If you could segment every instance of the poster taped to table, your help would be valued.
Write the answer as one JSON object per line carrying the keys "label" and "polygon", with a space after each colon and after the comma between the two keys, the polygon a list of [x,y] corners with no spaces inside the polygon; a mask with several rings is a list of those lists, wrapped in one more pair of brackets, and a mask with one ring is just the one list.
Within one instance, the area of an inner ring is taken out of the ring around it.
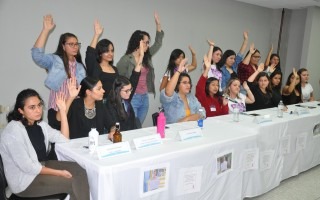
{"label": "poster taped to table", "polygon": [[117,143],[116,143],[108,145],[99,146],[96,148],[98,157],[100,159],[108,158],[111,157],[125,154],[130,153],[131,153],[131,149],[128,141],[123,142]]}
{"label": "poster taped to table", "polygon": [[161,163],[163,164],[154,165],[141,168],[140,177],[140,196],[141,198],[158,193],[164,191],[168,189],[170,169],[169,170],[170,164],[168,163]]}
{"label": "poster taped to table", "polygon": [[260,171],[262,171],[270,169],[273,163],[274,158],[275,150],[265,150],[267,151],[260,152]]}
{"label": "poster taped to table", "polygon": [[203,166],[196,166],[198,167],[184,168],[180,169],[179,172],[178,180],[177,193],[178,196],[186,194],[194,193],[195,192],[199,192],[201,188],[201,182]]}
{"label": "poster taped to table", "polygon": [[245,150],[242,154],[243,169],[244,171],[249,170],[258,169],[259,155],[259,149],[257,148],[253,148],[255,149],[249,149]]}
{"label": "poster taped to table", "polygon": [[226,172],[228,172],[232,170],[233,166],[233,150],[226,152],[218,155],[217,157],[216,155],[216,175],[220,176],[226,174]]}

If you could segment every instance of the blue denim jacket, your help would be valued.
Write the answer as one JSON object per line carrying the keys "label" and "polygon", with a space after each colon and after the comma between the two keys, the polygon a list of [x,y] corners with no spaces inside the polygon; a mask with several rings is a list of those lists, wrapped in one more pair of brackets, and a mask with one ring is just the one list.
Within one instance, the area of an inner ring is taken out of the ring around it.
{"label": "blue denim jacket", "polygon": [[[228,70],[227,70],[225,65],[224,64],[221,68],[222,76],[221,87],[223,91],[227,85],[229,80],[230,80],[231,76]],[[237,73],[238,64],[243,60],[243,55],[239,53],[236,55],[235,62],[232,66],[232,70],[236,73]]]}
{"label": "blue denim jacket", "polygon": [[[32,53],[32,57],[35,63],[48,71],[48,75],[45,81],[45,85],[50,89],[56,91],[58,91],[63,83],[67,78],[67,75],[65,71],[64,66],[62,59],[58,56],[53,54],[45,54],[43,48],[35,48],[35,47],[31,49]],[[86,71],[83,65],[82,64],[77,62],[76,65],[76,75],[77,81],[79,84],[86,75]]]}
{"label": "blue denim jacket", "polygon": [[[164,109],[164,113],[166,117],[166,120],[167,124],[174,123],[176,123],[181,119],[185,117],[185,112],[183,100],[180,97],[178,93],[174,92],[174,94],[170,97],[166,96],[165,91],[165,89],[163,89],[160,94],[160,101]],[[194,95],[189,93],[187,96],[187,98],[189,105],[191,114],[193,114],[198,113],[199,109],[199,108],[203,108],[205,114],[205,110],[201,105],[198,100]]]}

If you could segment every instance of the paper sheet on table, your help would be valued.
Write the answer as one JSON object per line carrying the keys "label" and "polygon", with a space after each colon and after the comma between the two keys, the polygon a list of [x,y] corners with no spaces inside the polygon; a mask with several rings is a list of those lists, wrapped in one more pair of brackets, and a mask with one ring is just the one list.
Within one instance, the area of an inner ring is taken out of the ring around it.
{"label": "paper sheet on table", "polygon": [[256,149],[249,149],[243,152],[243,169],[246,170],[258,169],[259,153],[259,149],[255,148]]}
{"label": "paper sheet on table", "polygon": [[199,167],[185,168],[179,170],[178,182],[177,195],[182,195],[190,193],[199,192],[201,187],[201,183],[202,171],[203,167],[201,166],[197,166]]}
{"label": "paper sheet on table", "polygon": [[269,150],[261,152],[260,153],[260,171],[263,171],[271,168],[272,165],[275,152],[275,150]]}
{"label": "paper sheet on table", "polygon": [[307,138],[308,133],[302,133],[297,136],[296,145],[296,152],[297,152],[306,148]]}
{"label": "paper sheet on table", "polygon": [[282,138],[280,142],[280,147],[281,153],[282,155],[287,154],[291,153],[290,152],[290,148],[291,142],[290,143],[291,136],[286,136]]}

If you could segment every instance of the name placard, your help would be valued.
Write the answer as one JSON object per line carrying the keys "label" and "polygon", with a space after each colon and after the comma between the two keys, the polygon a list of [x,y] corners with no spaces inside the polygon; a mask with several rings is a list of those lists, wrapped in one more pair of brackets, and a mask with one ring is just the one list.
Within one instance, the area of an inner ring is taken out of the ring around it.
{"label": "name placard", "polygon": [[310,112],[311,111],[307,108],[301,108],[297,109],[293,112],[295,113],[300,116],[300,115],[309,114]]}
{"label": "name placard", "polygon": [[202,132],[201,128],[197,127],[199,128],[194,128],[190,129],[182,130],[178,132],[179,134],[180,139],[181,141],[188,140],[201,137],[203,136],[202,133]]}
{"label": "name placard", "polygon": [[133,144],[134,142],[135,147],[137,150],[149,147],[151,147],[153,146],[162,144],[162,140],[161,139],[160,134],[153,134],[153,135],[142,137],[138,137],[140,138],[133,139]]}
{"label": "name placard", "polygon": [[96,150],[97,150],[97,154],[99,159],[101,159],[115,156],[120,155],[126,154],[127,153],[131,153],[131,149],[128,141],[124,141],[126,142],[122,142],[108,145],[98,146]]}
{"label": "name placard", "polygon": [[260,116],[256,116],[254,119],[254,122],[258,124],[266,122],[268,122],[272,121],[272,119],[270,115],[264,115]]}

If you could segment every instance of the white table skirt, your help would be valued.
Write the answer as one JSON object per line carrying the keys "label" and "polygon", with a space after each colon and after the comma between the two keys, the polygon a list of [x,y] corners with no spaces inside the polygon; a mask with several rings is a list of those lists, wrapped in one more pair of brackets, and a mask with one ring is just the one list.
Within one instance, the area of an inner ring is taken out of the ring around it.
{"label": "white table skirt", "polygon": [[[282,180],[314,167],[320,163],[320,136],[313,137],[312,131],[315,124],[320,123],[320,107],[310,109],[310,113],[300,116],[288,113],[296,107],[291,105],[288,112],[284,113],[284,118],[276,118],[276,108],[256,111],[253,113],[268,114],[272,116],[273,121],[257,124],[253,122],[254,117],[241,115],[240,122],[233,122],[231,115],[209,118],[204,121],[203,137],[187,141],[178,141],[176,132],[185,128],[196,127],[196,122],[173,124],[166,131],[166,137],[161,145],[139,150],[135,150],[132,144],[132,139],[156,133],[156,127],[147,128],[131,131],[123,132],[123,141],[129,141],[132,146],[132,153],[99,160],[96,154],[90,155],[88,149],[83,148],[88,142],[87,138],[75,139],[63,144],[56,144],[56,150],[59,160],[77,161],[87,171],[92,199],[167,199],[220,199],[241,199],[262,194],[278,186]],[[170,167],[168,185],[166,190],[143,197],[139,194],[143,186],[141,180],[141,169],[145,167],[164,164],[168,163]],[[201,186],[200,191],[182,195],[178,193],[179,183],[179,173],[183,168],[202,167]],[[258,164],[256,169],[245,169],[245,153],[249,150],[255,150],[261,155],[265,152],[274,152],[271,169],[260,170]],[[232,152],[231,169],[218,175],[217,157]],[[284,140],[290,141],[289,153],[283,154],[280,143]],[[106,135],[100,135],[99,140],[99,145],[109,144]],[[297,152],[296,148],[297,139],[303,144]],[[308,105],[315,105],[319,102],[313,102]]]}

